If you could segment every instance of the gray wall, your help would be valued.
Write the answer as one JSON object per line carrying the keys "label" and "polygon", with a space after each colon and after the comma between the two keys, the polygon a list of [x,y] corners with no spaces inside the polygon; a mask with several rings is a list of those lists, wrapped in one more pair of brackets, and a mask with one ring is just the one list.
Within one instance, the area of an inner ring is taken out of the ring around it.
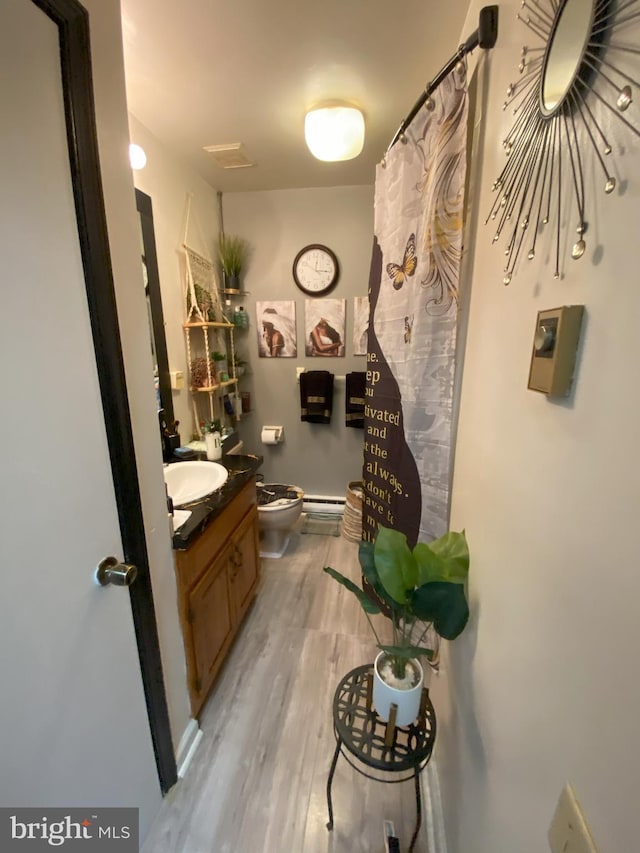
{"label": "gray wall", "polygon": [[[637,794],[640,787],[638,651],[640,647],[639,594],[635,535],[640,497],[637,438],[640,433],[640,340],[636,326],[640,313],[638,217],[640,206],[639,143],[612,118],[612,170],[629,183],[624,191],[606,195],[587,138],[585,145],[588,210],[587,252],[578,263],[569,257],[578,213],[563,218],[564,277],[553,279],[553,253],[543,232],[535,260],[524,259],[509,288],[502,285],[505,241],[492,245],[493,228],[483,225],[494,196],[490,188],[506,161],[501,142],[515,117],[501,108],[509,81],[516,79],[522,44],[532,44],[528,30],[515,19],[520,2],[509,0],[500,7],[500,36],[487,64],[488,86],[480,100],[483,150],[471,163],[479,223],[465,244],[468,277],[472,287],[455,465],[451,526],[466,529],[471,555],[470,590],[472,616],[468,629],[450,645],[443,675],[432,681],[431,692],[438,715],[437,759],[446,811],[449,853],[537,853],[547,849],[546,832],[560,791],[567,781],[572,781],[600,851],[620,852],[638,849]],[[586,309],[574,391],[568,400],[554,402],[526,388],[537,311],[565,304],[584,304]],[[473,2],[463,37],[477,26],[480,2]],[[624,32],[628,43],[637,43],[637,30]]]}
{"label": "gray wall", "polygon": [[[237,348],[250,363],[248,375],[240,380],[240,389],[250,392],[253,411],[240,422],[239,429],[246,450],[264,454],[264,480],[296,484],[311,494],[344,495],[349,481],[361,479],[363,431],[344,427],[344,381],[335,381],[333,415],[329,426],[300,422],[299,386],[296,380],[296,366],[330,371],[337,376],[366,369],[366,357],[353,355],[353,297],[367,295],[373,231],[373,187],[345,187],[227,194],[223,195],[223,218],[226,233],[243,235],[251,244],[254,252],[243,285],[250,294],[234,301],[249,311],[250,329],[236,334]],[[295,286],[292,276],[292,262],[298,250],[308,243],[324,243],[336,252],[341,268],[340,280],[327,298],[346,299],[346,356],[339,358],[313,358],[304,356],[304,311],[306,295]],[[298,358],[258,358],[258,338],[255,301],[274,300],[296,301]],[[277,446],[262,446],[259,433],[264,424],[284,425],[285,442]]]}

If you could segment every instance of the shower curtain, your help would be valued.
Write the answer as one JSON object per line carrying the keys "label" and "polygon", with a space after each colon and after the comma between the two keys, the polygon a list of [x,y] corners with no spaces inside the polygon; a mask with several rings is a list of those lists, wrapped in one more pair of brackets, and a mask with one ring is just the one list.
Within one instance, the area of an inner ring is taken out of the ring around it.
{"label": "shower curtain", "polygon": [[461,257],[468,111],[465,63],[461,63],[445,79],[377,169],[375,193],[375,235],[370,274],[370,304],[365,421],[363,539],[372,541],[379,524],[405,532],[412,548],[418,539],[429,541],[447,531],[452,453],[452,421],[459,272]]}

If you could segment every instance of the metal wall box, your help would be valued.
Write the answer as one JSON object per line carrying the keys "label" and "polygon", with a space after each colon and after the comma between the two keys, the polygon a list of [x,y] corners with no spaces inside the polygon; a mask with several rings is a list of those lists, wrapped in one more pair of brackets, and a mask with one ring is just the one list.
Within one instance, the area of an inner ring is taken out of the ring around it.
{"label": "metal wall box", "polygon": [[580,304],[541,311],[537,315],[528,384],[529,389],[545,393],[551,396],[568,396],[571,390],[584,307]]}

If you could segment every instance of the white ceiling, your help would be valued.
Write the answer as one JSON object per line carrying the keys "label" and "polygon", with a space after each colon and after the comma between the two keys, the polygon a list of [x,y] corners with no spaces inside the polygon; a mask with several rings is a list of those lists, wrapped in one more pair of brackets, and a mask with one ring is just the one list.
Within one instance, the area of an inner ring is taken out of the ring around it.
{"label": "white ceiling", "polygon": [[[375,169],[400,123],[428,82],[457,50],[461,37],[469,0],[236,0],[122,0],[125,64],[129,110],[172,151],[195,168],[215,188],[225,192],[300,187],[373,184]],[[363,108],[366,124],[366,144],[360,157],[345,163],[323,163],[314,159],[305,146],[303,130],[305,110],[326,99],[346,99]],[[202,148],[241,141],[255,167],[223,171]]]}

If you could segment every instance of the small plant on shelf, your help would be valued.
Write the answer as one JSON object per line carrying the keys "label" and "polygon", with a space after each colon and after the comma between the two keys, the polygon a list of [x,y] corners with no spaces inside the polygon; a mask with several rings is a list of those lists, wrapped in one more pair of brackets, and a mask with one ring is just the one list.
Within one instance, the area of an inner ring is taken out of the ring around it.
{"label": "small plant on shelf", "polygon": [[222,428],[220,419],[213,419],[213,420],[200,421],[200,427],[203,434],[209,433],[222,432]]}
{"label": "small plant on shelf", "polygon": [[225,290],[235,291],[239,291],[239,277],[246,264],[250,249],[249,244],[244,238],[234,235],[229,235],[222,233],[218,242],[218,258],[220,266],[224,275],[225,285]]}
{"label": "small plant on shelf", "polygon": [[236,354],[235,353],[233,364],[234,364],[235,372],[236,377],[240,378],[246,372],[246,368],[247,362]]}
{"label": "small plant on shelf", "polygon": [[219,351],[215,350],[209,355],[214,364],[214,368],[218,382],[223,382],[229,380],[228,370],[227,355]]}
{"label": "small plant on shelf", "polygon": [[211,377],[211,382],[215,382],[214,375],[214,371],[210,369],[207,360],[203,355],[192,359],[190,364],[191,386],[194,388],[202,388],[209,387]]}
{"label": "small plant on shelf", "polygon": [[[212,295],[204,288],[198,284],[194,284],[194,291],[197,305],[205,321],[214,323],[217,319],[214,306],[215,304]],[[187,289],[187,315],[190,316],[191,310],[191,292]]]}

